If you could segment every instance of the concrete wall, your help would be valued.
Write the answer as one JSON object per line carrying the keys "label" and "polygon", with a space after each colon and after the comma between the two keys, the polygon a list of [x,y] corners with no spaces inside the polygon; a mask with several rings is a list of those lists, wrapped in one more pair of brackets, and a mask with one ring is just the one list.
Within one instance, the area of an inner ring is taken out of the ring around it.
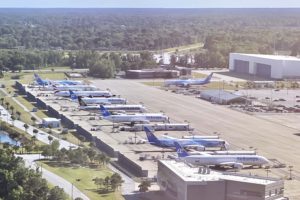
{"label": "concrete wall", "polygon": [[283,74],[283,78],[299,78],[300,76],[300,62],[298,61],[283,61],[282,63],[284,67]]}
{"label": "concrete wall", "polygon": [[157,180],[161,190],[165,191],[168,196],[177,200],[187,200],[187,186],[184,180],[183,180],[176,174],[159,161],[158,160],[158,165]]}
{"label": "concrete wall", "polygon": [[41,109],[46,110],[48,109],[48,107],[41,99],[37,98],[36,99],[36,106]]}
{"label": "concrete wall", "polygon": [[60,115],[58,111],[50,106],[48,106],[48,111],[47,112],[50,117],[54,117],[55,118],[60,119]]}
{"label": "concrete wall", "polygon": [[98,138],[97,137],[93,137],[96,144],[96,147],[102,151],[104,152],[111,157],[117,158],[119,153],[119,152],[114,150],[111,146],[108,145]]}
{"label": "concrete wall", "polygon": [[15,85],[19,92],[19,94],[24,95],[26,95],[26,90],[24,86],[23,88],[23,86],[20,82],[16,81],[15,84]]}
{"label": "concrete wall", "polygon": [[41,109],[48,110],[47,112],[49,116],[56,118],[61,119],[61,123],[65,126],[70,129],[76,129],[78,134],[83,136],[85,137],[87,141],[91,141],[95,142],[97,148],[112,157],[116,157],[119,159],[118,163],[122,165],[121,166],[129,171],[136,176],[146,177],[148,176],[148,172],[147,170],[143,170],[140,166],[133,162],[128,158],[124,155],[115,150],[110,146],[102,141],[102,140],[98,138],[93,136],[89,131],[82,127],[76,124],[70,119],[66,116],[62,114],[60,114],[57,110],[50,106],[49,106],[43,101],[39,98],[37,98],[29,92],[26,92],[25,87],[23,87],[21,83],[17,82],[16,83],[16,87],[19,91],[20,94],[27,94],[27,97],[28,95],[30,101],[36,101],[37,103],[36,102],[37,107]]}
{"label": "concrete wall", "polygon": [[29,100],[31,102],[36,102],[36,97],[29,92],[26,92],[27,96],[27,98],[26,96],[27,100]]}
{"label": "concrete wall", "polygon": [[78,125],[74,124],[74,122],[72,120],[65,116],[66,115],[61,114],[61,122],[66,128],[71,129],[76,129],[76,126]]}
{"label": "concrete wall", "polygon": [[119,153],[118,156],[118,164],[119,164],[132,174],[139,177],[146,177],[148,176],[148,172],[147,170],[143,170],[142,167],[135,163],[130,159],[126,156],[121,153]]}
{"label": "concrete wall", "polygon": [[225,198],[226,191],[225,190],[225,181],[223,180],[220,180],[216,181],[210,181],[205,184],[199,185],[199,182],[194,183],[190,183],[190,181],[187,186],[187,200],[224,200]]}
{"label": "concrete wall", "polygon": [[226,186],[227,200],[236,200],[240,199],[257,200],[264,200],[265,198],[265,185],[254,184],[250,183],[246,183],[235,181],[226,181]]}

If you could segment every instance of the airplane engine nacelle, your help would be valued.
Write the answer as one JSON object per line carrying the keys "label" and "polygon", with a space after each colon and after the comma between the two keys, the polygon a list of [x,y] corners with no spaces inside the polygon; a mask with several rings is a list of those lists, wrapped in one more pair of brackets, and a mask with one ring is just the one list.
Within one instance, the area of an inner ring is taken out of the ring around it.
{"label": "airplane engine nacelle", "polygon": [[196,150],[199,151],[205,151],[205,147],[203,146],[196,146]]}
{"label": "airplane engine nacelle", "polygon": [[186,145],[188,146],[184,146],[189,149],[193,149],[199,151],[205,151],[205,147],[200,145]]}
{"label": "airplane engine nacelle", "polygon": [[232,166],[237,169],[242,169],[243,168],[243,164],[241,163],[236,163]]}

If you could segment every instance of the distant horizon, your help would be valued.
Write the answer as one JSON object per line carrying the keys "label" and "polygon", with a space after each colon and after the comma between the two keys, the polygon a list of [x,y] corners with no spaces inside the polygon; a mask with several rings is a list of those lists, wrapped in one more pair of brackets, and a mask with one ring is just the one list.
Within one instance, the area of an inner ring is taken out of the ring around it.
{"label": "distant horizon", "polygon": [[203,0],[163,0],[165,1],[157,0],[95,0],[54,0],[50,1],[46,0],[0,0],[0,8],[142,8],[146,8],[171,9],[175,8],[179,9],[206,8],[300,8],[300,0],[263,0],[265,1],[257,0],[209,0],[211,1]]}
{"label": "distant horizon", "polygon": [[201,9],[300,9],[300,5],[299,7],[208,7],[194,8],[190,7],[180,8],[173,7],[175,8],[170,8],[148,7],[0,7],[0,9],[167,9],[175,9],[196,9],[194,10]]}

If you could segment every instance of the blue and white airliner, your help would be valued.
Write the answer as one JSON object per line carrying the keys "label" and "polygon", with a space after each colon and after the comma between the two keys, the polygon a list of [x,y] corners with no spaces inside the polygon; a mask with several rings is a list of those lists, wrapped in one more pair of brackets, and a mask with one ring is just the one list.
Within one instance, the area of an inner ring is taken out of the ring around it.
{"label": "blue and white airliner", "polygon": [[189,79],[183,80],[179,79],[173,80],[166,80],[164,84],[166,86],[171,86],[171,85],[183,87],[188,87],[192,85],[204,85],[210,83],[211,79],[213,75],[213,73],[212,73],[205,78],[203,79]]}
{"label": "blue and white airliner", "polygon": [[[89,97],[112,97],[113,95],[110,91],[104,90],[103,91],[99,90],[100,91],[96,90],[98,91],[72,91],[76,96]],[[54,93],[55,96],[67,97],[71,97],[70,91],[57,91],[55,92]]]}
{"label": "blue and white airliner", "polygon": [[141,123],[160,122],[169,122],[169,118],[161,113],[141,113],[125,114],[121,113],[121,114],[112,115],[103,105],[100,105],[100,110],[102,114],[103,118],[103,119],[108,120],[114,123]]}
{"label": "blue and white airliner", "polygon": [[114,111],[119,112],[117,111],[124,112],[138,112],[142,113],[147,111],[145,107],[143,105],[139,105],[121,104],[116,104],[110,105],[100,104],[88,105],[84,102],[82,101],[81,97],[78,97],[79,107],[80,110],[93,111],[97,111],[100,109],[100,105],[103,105],[105,109],[106,109],[109,111]]}
{"label": "blue and white airliner", "polygon": [[157,138],[150,129],[149,127],[144,127],[144,130],[148,139],[149,143],[160,147],[175,147],[174,141],[175,142],[177,142],[184,147],[196,149],[202,151],[209,147],[219,148],[226,149],[228,148],[228,145],[226,141],[221,139],[209,139],[205,138],[197,139],[185,139],[175,138],[168,136],[164,136],[164,138]]}
{"label": "blue and white airliner", "polygon": [[100,104],[104,105],[125,104],[127,103],[127,100],[123,98],[117,97],[106,97],[108,98],[102,97],[94,97],[96,98],[83,97],[83,98],[74,94],[73,96],[71,93],[71,98],[73,101],[77,101],[77,100],[82,102],[82,105],[100,105]]}
{"label": "blue and white airliner", "polygon": [[82,85],[83,83],[82,81],[66,80],[45,80],[41,79],[41,78],[38,74],[34,73],[34,78],[37,83],[38,84],[42,86],[53,85]]}
{"label": "blue and white airliner", "polygon": [[241,169],[244,165],[251,166],[257,166],[261,167],[268,164],[269,160],[262,156],[256,155],[214,155],[206,154],[204,151],[202,154],[198,155],[189,155],[189,153],[185,151],[185,150],[182,145],[177,142],[174,143],[174,144],[176,148],[176,151],[180,160],[184,160],[185,162],[190,163],[194,165],[205,166],[229,167],[231,167]]}

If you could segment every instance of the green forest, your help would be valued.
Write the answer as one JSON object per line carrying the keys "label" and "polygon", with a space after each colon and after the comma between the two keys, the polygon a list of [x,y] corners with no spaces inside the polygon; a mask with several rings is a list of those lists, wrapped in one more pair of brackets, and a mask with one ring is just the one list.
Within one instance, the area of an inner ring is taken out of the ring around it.
{"label": "green forest", "polygon": [[[0,9],[0,46],[1,52],[0,67],[14,70],[38,68],[48,65],[52,66],[93,67],[103,65],[116,69],[145,68],[140,63],[144,60],[147,68],[154,67],[153,60],[139,59],[136,63],[128,63],[128,59],[135,55],[123,56],[124,52],[132,51],[137,52],[146,51],[155,52],[163,49],[198,43],[204,43],[204,48],[194,50],[191,54],[195,55],[195,61],[196,67],[227,67],[229,52],[254,53],[260,53],[267,54],[280,53],[297,56],[300,51],[300,9]],[[119,57],[120,63],[112,62],[109,57],[103,58],[102,53],[97,62],[84,61],[80,64],[77,58],[87,53],[91,54],[113,51],[118,53],[110,57]],[[182,57],[180,64],[186,63]],[[102,69],[102,71],[107,71],[111,74],[110,70]],[[126,63],[121,62],[125,59]]]}

